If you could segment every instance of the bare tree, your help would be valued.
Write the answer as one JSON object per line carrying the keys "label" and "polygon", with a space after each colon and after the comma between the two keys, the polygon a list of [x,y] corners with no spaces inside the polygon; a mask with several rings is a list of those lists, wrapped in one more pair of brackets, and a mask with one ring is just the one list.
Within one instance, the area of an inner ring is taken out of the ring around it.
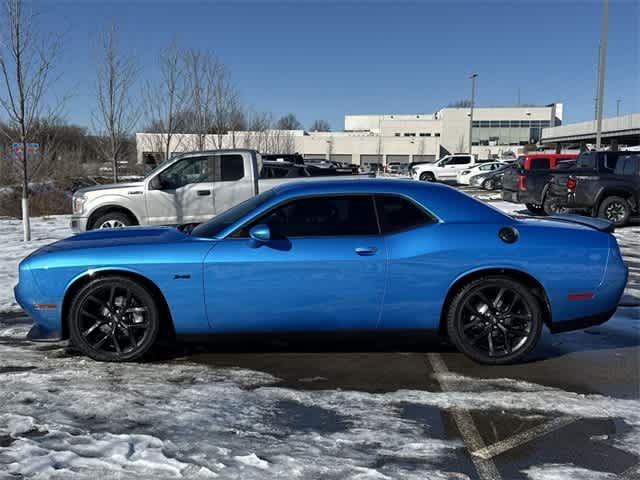
{"label": "bare tree", "polygon": [[239,103],[236,101],[232,106],[230,114],[229,123],[229,127],[231,138],[232,148],[237,148],[237,134],[242,131],[246,132],[248,128],[247,122],[246,115]]}
{"label": "bare tree", "polygon": [[2,7],[3,25],[0,29],[0,79],[4,85],[0,93],[0,105],[7,115],[9,126],[17,130],[17,138],[11,138],[21,145],[21,154],[17,155],[22,168],[22,210],[24,241],[30,241],[29,200],[29,187],[30,161],[28,144],[33,136],[35,123],[44,113],[43,97],[49,84],[49,78],[60,48],[61,37],[40,37],[39,32],[34,25],[35,13],[25,13],[23,0],[4,0]]}
{"label": "bare tree", "polygon": [[326,132],[330,132],[331,130],[330,126],[328,121],[324,120],[315,120],[311,126],[309,131]]}
{"label": "bare tree", "polygon": [[214,147],[220,149],[224,148],[223,142],[226,135],[229,131],[231,127],[231,116],[238,103],[238,94],[231,80],[229,71],[226,66],[219,63],[216,76],[213,80],[213,91],[212,122],[211,126],[214,133]]}
{"label": "bare tree", "polygon": [[[183,111],[187,104],[186,78],[181,53],[174,39],[169,46],[159,56],[160,76],[156,82],[147,81],[144,96],[145,115],[150,125],[147,129],[154,129],[153,133],[163,134],[156,136],[154,148],[163,153],[165,160],[170,158],[174,150],[179,147],[179,141],[182,137],[176,135],[183,127]],[[178,144],[172,145],[177,140]]]}
{"label": "bare tree", "polygon": [[279,119],[276,123],[276,128],[282,130],[300,130],[303,128],[301,123],[293,113],[289,113]]}
{"label": "bare tree", "polygon": [[191,147],[201,151],[206,149],[206,136],[211,133],[214,113],[216,81],[221,67],[216,57],[210,52],[205,52],[195,49],[190,49],[185,54],[184,58],[188,96],[188,105],[187,126],[190,132],[196,135],[195,145]]}
{"label": "bare tree", "polygon": [[97,107],[93,114],[93,125],[101,139],[98,143],[100,154],[108,161],[112,163],[114,183],[118,181],[118,162],[124,155],[126,140],[131,133],[139,117],[139,109],[134,106],[131,90],[135,82],[137,74],[137,65],[133,58],[120,51],[116,43],[116,28],[114,24],[102,35],[100,47],[100,62],[97,67],[96,87]]}

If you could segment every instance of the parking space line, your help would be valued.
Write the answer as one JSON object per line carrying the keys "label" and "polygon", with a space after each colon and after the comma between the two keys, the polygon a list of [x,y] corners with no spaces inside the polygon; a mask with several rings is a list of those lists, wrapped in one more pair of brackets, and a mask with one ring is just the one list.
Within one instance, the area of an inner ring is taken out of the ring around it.
{"label": "parking space line", "polygon": [[552,420],[510,437],[497,442],[493,444],[471,452],[472,455],[485,459],[489,459],[507,451],[527,443],[570,424],[576,421],[576,417],[564,416]]}
{"label": "parking space line", "polygon": [[[466,409],[451,409],[451,415],[469,452],[479,451],[487,447],[486,446],[470,414]],[[481,480],[501,480],[502,478],[498,471],[494,461],[490,458],[486,459],[475,455],[469,455]],[[445,375],[449,372],[444,362],[438,353],[429,353],[427,356],[433,370],[438,376],[437,380],[443,392],[450,391],[450,386],[447,380],[439,377]]]}

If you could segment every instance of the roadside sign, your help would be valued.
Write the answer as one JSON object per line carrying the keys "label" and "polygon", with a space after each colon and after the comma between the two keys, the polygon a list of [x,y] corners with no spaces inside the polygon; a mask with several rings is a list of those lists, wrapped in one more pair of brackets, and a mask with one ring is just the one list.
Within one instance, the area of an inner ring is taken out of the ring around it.
{"label": "roadside sign", "polygon": [[[24,159],[23,150],[23,143],[13,143],[12,146],[13,156],[15,161],[20,161]],[[27,143],[27,158],[30,159],[39,156],[40,147],[39,143]]]}

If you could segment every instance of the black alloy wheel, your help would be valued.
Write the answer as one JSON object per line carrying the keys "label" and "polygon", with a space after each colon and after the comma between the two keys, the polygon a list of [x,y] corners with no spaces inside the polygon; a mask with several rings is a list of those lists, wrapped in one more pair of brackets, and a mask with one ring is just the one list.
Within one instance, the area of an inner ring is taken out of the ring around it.
{"label": "black alloy wheel", "polygon": [[516,362],[529,353],[535,346],[540,336],[543,321],[541,308],[539,302],[528,287],[509,277],[503,276],[492,276],[478,279],[467,284],[457,293],[452,302],[447,317],[447,331],[451,340],[461,352],[477,362],[487,364],[503,364]]}
{"label": "black alloy wheel", "polygon": [[628,222],[630,215],[630,207],[628,202],[623,197],[609,197],[604,200],[600,206],[598,214],[599,217],[604,218],[612,222],[617,227],[623,226]]}
{"label": "black alloy wheel", "polygon": [[81,289],[75,297],[70,310],[69,327],[71,341],[82,352],[95,360],[120,362],[136,360],[142,357],[155,343],[159,330],[159,311],[151,294],[147,288],[126,277],[113,277],[98,278]]}

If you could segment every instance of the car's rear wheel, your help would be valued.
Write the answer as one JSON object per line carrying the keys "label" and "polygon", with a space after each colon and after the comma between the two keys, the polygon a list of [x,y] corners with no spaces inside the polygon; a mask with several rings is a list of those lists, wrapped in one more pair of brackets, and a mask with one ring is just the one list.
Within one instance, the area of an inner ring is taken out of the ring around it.
{"label": "car's rear wheel", "polygon": [[624,198],[613,196],[611,197],[607,197],[601,204],[598,212],[598,216],[606,219],[612,222],[617,227],[623,226],[628,222],[630,215],[630,207],[628,202]]}
{"label": "car's rear wheel", "polygon": [[110,276],[91,281],[77,293],[71,305],[69,319],[69,329],[71,342],[83,353],[96,360],[119,362],[137,360],[147,353],[157,340],[160,324],[160,313],[152,295],[146,287],[126,277]]}
{"label": "car's rear wheel", "polygon": [[431,172],[424,172],[420,174],[419,179],[422,181],[426,181],[433,182],[435,181],[435,177],[433,173]]}
{"label": "car's rear wheel", "polygon": [[545,213],[544,208],[542,204],[538,204],[528,203],[525,205],[527,209],[530,212],[535,215],[544,215]]}
{"label": "car's rear wheel", "polygon": [[495,188],[495,181],[492,179],[486,179],[482,184],[482,188],[486,190],[494,190]]}
{"label": "car's rear wheel", "polygon": [[451,340],[460,351],[477,362],[487,364],[505,364],[519,361],[534,348],[540,336],[543,320],[543,312],[538,301],[527,286],[512,278],[505,276],[496,275],[479,278],[463,286],[454,296],[447,315],[447,332]]}
{"label": "car's rear wheel", "polygon": [[550,216],[569,212],[567,208],[558,204],[555,200],[549,198],[545,198],[543,205],[544,212]]}

